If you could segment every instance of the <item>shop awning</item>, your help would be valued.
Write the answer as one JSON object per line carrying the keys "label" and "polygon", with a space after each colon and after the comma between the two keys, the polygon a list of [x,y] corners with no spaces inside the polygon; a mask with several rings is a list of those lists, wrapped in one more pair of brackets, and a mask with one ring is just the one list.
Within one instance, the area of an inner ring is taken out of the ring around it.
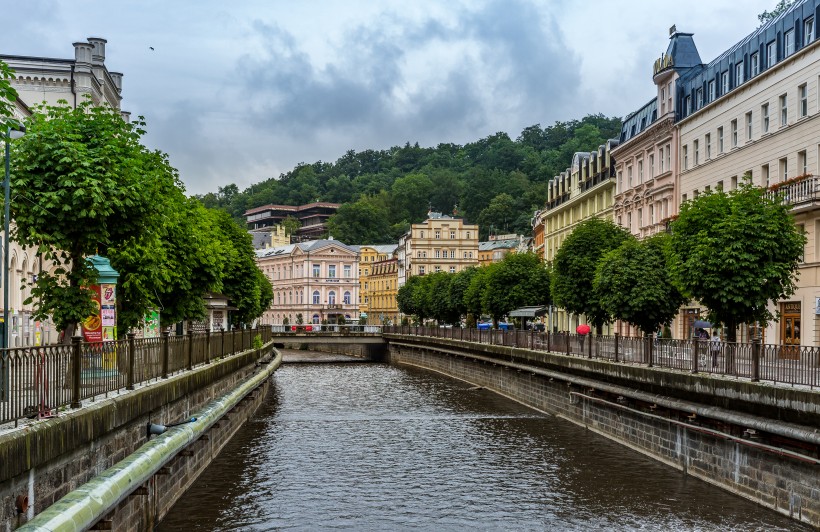
{"label": "shop awning", "polygon": [[525,307],[521,307],[508,313],[508,317],[533,318],[543,316],[547,313],[547,306],[527,306]]}

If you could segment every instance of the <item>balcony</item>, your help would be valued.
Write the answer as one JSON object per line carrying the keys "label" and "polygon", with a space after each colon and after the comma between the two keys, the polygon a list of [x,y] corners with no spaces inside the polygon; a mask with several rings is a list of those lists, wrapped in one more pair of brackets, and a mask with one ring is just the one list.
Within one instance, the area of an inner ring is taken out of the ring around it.
{"label": "balcony", "polygon": [[799,212],[811,210],[820,207],[820,176],[810,175],[805,175],[771,186],[766,194],[768,198],[782,197],[785,203],[793,206],[792,212]]}

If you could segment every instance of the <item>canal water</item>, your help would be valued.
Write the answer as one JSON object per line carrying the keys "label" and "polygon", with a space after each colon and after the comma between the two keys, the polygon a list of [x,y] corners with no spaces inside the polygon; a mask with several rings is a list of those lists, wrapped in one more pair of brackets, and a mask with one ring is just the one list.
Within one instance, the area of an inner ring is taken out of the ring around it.
{"label": "canal water", "polygon": [[483,389],[423,370],[378,364],[285,364],[276,372],[267,402],[160,523],[159,531],[292,530],[396,530],[409,529],[440,530],[698,530],[742,531],[804,530],[796,522],[667,467],[568,422],[535,411]]}

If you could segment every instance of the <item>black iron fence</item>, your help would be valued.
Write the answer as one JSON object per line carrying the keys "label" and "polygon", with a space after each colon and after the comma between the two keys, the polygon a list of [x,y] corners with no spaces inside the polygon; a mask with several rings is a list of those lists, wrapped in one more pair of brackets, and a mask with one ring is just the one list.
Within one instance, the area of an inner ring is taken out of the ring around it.
{"label": "black iron fence", "polygon": [[594,359],[602,359],[620,363],[670,368],[695,373],[707,373],[732,377],[814,387],[820,386],[820,347],[715,341],[694,339],[684,340],[661,338],[627,337],[618,335],[605,336],[513,330],[488,330],[436,327],[386,326],[383,332],[452,339],[486,344],[508,346]]}
{"label": "black iron fence", "polygon": [[155,381],[209,362],[214,359],[239,353],[252,348],[257,337],[264,343],[271,341],[271,326],[263,326],[259,328],[171,336],[166,332],[159,338],[137,339],[131,334],[127,339],[101,343],[88,343],[76,336],[71,344],[24,347],[0,350],[0,424],[14,422],[15,426],[21,418],[54,417],[65,406],[79,407],[82,400],[104,397],[125,389],[133,389],[136,384]]}

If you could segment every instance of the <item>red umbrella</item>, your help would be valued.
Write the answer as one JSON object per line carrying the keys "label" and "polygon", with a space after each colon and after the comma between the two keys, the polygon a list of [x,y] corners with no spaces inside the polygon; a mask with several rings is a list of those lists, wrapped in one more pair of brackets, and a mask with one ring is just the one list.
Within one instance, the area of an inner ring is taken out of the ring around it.
{"label": "red umbrella", "polygon": [[590,326],[586,324],[580,324],[576,329],[576,333],[583,335],[589,334],[591,330]]}

